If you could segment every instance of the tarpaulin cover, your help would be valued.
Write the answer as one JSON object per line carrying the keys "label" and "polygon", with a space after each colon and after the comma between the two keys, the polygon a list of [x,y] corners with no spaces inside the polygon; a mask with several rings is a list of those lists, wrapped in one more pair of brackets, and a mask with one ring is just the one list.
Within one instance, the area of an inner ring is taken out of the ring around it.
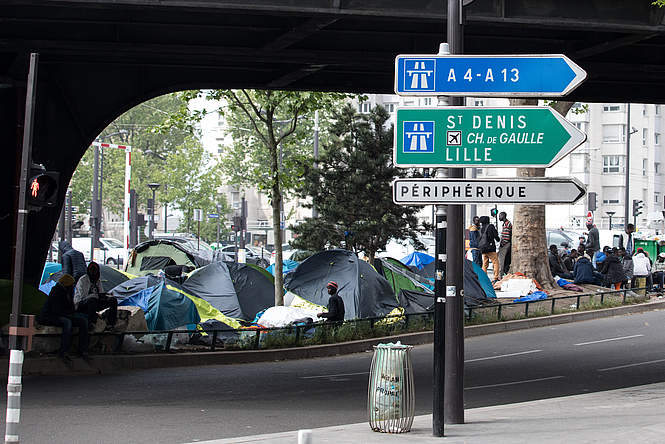
{"label": "tarpaulin cover", "polygon": [[230,262],[226,262],[237,297],[241,309],[243,314],[242,318],[246,320],[253,320],[258,312],[275,305],[274,281],[272,276],[265,270],[259,267],[249,264],[241,264]]}
{"label": "tarpaulin cover", "polygon": [[404,264],[409,267],[415,267],[421,270],[425,266],[433,262],[435,258],[425,253],[415,251],[400,260]]}
{"label": "tarpaulin cover", "polygon": [[398,296],[399,300],[399,305],[404,308],[406,314],[421,313],[433,310],[434,302],[434,295],[431,293],[424,293],[416,291],[401,290]]}
{"label": "tarpaulin cover", "polygon": [[368,263],[359,259],[353,252],[338,249],[320,252],[313,255],[300,264],[296,270],[285,277],[285,288],[290,292],[312,303],[327,307],[329,296],[326,289],[326,284],[331,280],[338,283],[338,293],[345,303],[345,319],[352,319],[385,316],[398,306],[396,297],[390,284]]}
{"label": "tarpaulin cover", "polygon": [[192,272],[182,285],[184,290],[209,302],[212,306],[228,316],[234,318],[243,318],[243,314],[236,293],[227,265],[219,262],[214,262]]}
{"label": "tarpaulin cover", "polygon": [[42,277],[40,281],[40,285],[44,284],[47,281],[51,274],[55,273],[61,270],[63,266],[59,263],[53,262],[46,262],[43,270]]}
{"label": "tarpaulin cover", "polygon": [[[283,274],[286,274],[294,270],[299,264],[299,262],[288,259],[287,259],[283,261]],[[274,274],[275,264],[271,264],[270,266],[265,269],[270,273],[270,274],[274,276]]]}

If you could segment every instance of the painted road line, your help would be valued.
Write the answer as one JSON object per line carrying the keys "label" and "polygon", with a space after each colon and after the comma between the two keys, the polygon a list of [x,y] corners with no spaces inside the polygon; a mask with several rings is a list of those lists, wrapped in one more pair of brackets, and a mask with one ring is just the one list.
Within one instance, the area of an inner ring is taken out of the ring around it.
{"label": "painted road line", "polygon": [[629,364],[618,366],[600,369],[596,371],[602,372],[621,369],[634,367],[643,365],[647,365],[652,364],[661,363],[665,362],[665,359],[661,359],[657,360],[647,361],[642,362]]}
{"label": "painted road line", "polygon": [[635,338],[645,336],[642,334],[637,334],[639,335],[634,335],[621,337],[605,339],[601,340],[586,342],[574,344],[576,346],[580,346],[609,342],[622,340]]}
{"label": "painted road line", "polygon": [[565,376],[553,376],[551,377],[541,378],[504,383],[495,384],[479,386],[467,387],[466,386],[465,390],[471,390],[489,388],[508,386],[515,385],[544,381],[565,378]]}
{"label": "painted road line", "polygon": [[470,359],[465,360],[465,363],[480,361],[496,359],[507,357],[517,356],[522,355],[531,354],[535,353],[542,352],[542,350],[528,350],[530,351],[526,351],[494,356],[478,358]]}
{"label": "painted road line", "polygon": [[369,374],[368,370],[367,372],[349,373],[338,374],[324,375],[306,376],[298,377],[301,379],[310,379],[325,378],[329,378],[346,376],[367,375]]}

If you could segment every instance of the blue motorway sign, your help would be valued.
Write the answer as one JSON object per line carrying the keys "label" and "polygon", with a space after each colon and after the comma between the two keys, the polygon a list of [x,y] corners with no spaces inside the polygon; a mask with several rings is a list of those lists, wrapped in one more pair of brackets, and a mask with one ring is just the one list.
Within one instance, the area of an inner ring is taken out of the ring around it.
{"label": "blue motorway sign", "polygon": [[210,213],[209,215],[208,213],[208,218],[219,218],[219,214],[215,213]]}
{"label": "blue motorway sign", "polygon": [[549,55],[397,55],[395,63],[395,94],[407,96],[460,95],[501,97],[524,96],[538,97],[565,96],[582,83],[586,79],[587,73],[563,54],[551,54]]}

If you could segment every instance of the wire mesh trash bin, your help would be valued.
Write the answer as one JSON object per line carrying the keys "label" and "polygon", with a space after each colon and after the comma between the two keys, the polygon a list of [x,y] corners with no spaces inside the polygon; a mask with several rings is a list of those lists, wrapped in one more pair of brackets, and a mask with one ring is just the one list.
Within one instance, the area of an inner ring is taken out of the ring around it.
{"label": "wire mesh trash bin", "polygon": [[405,433],[410,431],[413,422],[415,410],[415,394],[412,361],[410,353],[413,346],[398,344],[380,344],[374,347],[374,353],[371,366],[368,390],[368,413],[370,426],[373,431],[385,433]]}

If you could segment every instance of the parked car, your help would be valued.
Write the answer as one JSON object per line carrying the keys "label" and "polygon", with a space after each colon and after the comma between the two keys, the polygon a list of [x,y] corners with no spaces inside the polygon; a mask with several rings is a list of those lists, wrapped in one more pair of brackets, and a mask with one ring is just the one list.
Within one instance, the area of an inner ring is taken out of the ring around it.
{"label": "parked car", "polygon": [[[127,256],[127,250],[121,241],[113,238],[100,238],[100,248],[95,251],[94,260],[97,262],[113,266],[117,265],[121,265],[125,263]],[[72,247],[84,254],[85,260],[89,262],[91,258],[90,250],[91,246],[91,238],[89,237],[72,238]]]}
{"label": "parked car", "polygon": [[[250,246],[246,246],[245,250],[246,258],[246,262],[252,264],[265,268],[269,265],[269,259],[270,255],[266,250],[262,258],[260,250],[256,252],[256,247]],[[235,261],[235,245],[228,245],[218,250],[222,256],[222,260],[227,261]]]}
{"label": "parked car", "polygon": [[547,229],[546,232],[546,245],[548,249],[550,245],[557,245],[559,252],[565,249],[569,250],[575,248],[579,245],[579,237],[576,233],[570,232],[564,230],[556,229]]}

